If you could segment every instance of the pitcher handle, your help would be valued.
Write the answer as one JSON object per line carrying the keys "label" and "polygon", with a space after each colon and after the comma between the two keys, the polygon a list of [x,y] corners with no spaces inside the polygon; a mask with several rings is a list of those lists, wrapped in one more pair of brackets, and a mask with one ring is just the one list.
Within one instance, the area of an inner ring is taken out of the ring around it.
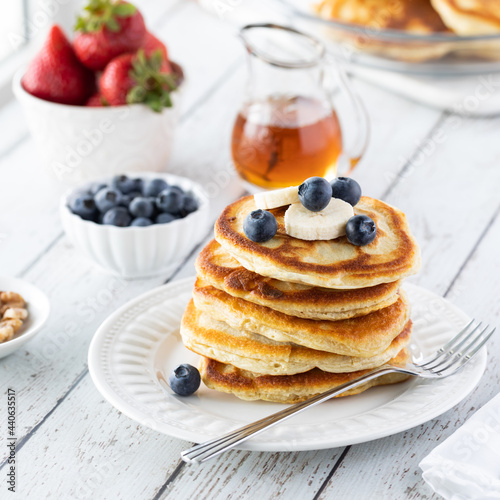
{"label": "pitcher handle", "polygon": [[366,151],[369,142],[370,132],[370,125],[369,116],[365,106],[362,100],[350,85],[350,79],[346,73],[342,64],[331,55],[327,55],[325,60],[336,68],[336,74],[339,88],[348,99],[354,115],[356,124],[358,125],[353,143],[348,146],[344,146],[337,163],[337,176],[349,176],[360,161]]}

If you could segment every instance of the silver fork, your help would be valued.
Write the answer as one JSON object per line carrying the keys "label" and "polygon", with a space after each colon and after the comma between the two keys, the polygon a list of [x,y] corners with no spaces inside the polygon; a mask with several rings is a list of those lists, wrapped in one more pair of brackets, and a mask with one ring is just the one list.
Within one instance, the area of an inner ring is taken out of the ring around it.
{"label": "silver fork", "polygon": [[480,350],[494,333],[496,328],[490,329],[489,324],[482,328],[482,323],[475,324],[473,319],[464,329],[436,352],[424,359],[418,364],[409,363],[403,367],[387,364],[375,369],[352,381],[315,396],[305,401],[294,404],[287,408],[223,436],[194,446],[182,452],[181,459],[188,463],[200,463],[215,457],[284,420],[289,418],[309,408],[317,405],[349,390],[380,376],[391,373],[401,373],[424,378],[443,378],[453,375],[469,362]]}

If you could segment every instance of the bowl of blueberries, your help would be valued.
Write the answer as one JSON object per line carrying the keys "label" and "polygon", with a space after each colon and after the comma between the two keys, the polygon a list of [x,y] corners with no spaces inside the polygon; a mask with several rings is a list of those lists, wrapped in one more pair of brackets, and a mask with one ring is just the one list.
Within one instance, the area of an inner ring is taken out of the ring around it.
{"label": "bowl of blueberries", "polygon": [[125,174],[85,185],[70,191],[63,196],[60,207],[63,227],[70,242],[103,269],[127,279],[151,277],[166,272],[182,260],[200,240],[204,232],[199,229],[208,222],[208,197],[200,185],[189,179],[171,174],[156,173],[141,173],[139,177]]}

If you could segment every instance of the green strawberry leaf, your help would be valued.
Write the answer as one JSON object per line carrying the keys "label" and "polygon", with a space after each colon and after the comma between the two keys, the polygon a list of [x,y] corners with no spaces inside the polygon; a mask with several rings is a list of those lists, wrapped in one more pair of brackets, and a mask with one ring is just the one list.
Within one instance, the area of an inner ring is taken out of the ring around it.
{"label": "green strawberry leaf", "polygon": [[133,15],[137,10],[135,6],[131,4],[126,3],[122,3],[117,5],[116,5],[113,10],[115,15],[119,17],[129,17]]}
{"label": "green strawberry leaf", "polygon": [[120,30],[120,24],[117,22],[115,18],[111,17],[110,19],[106,21],[106,26],[110,31],[115,32],[121,31]]}
{"label": "green strawberry leaf", "polygon": [[164,108],[172,106],[172,102],[170,92],[176,88],[176,84],[174,75],[163,73],[160,70],[162,62],[161,52],[157,51],[148,57],[141,48],[132,62],[132,68],[129,73],[130,78],[136,83],[128,92],[126,100],[128,104],[138,103],[142,103],[146,105],[156,112],[161,112]]}
{"label": "green strawberry leaf", "polygon": [[84,15],[78,16],[74,29],[75,31],[90,32],[95,32],[100,30],[104,27],[113,32],[119,32],[121,27],[117,18],[124,18],[132,16],[137,12],[137,8],[133,5],[129,3],[119,3],[118,0],[89,0],[88,4],[84,7]]}

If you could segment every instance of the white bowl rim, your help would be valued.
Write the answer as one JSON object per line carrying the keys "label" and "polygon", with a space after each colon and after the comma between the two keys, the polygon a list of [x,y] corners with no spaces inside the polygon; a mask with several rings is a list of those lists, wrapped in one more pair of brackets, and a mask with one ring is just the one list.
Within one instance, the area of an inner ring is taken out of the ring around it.
{"label": "white bowl rim", "polygon": [[[17,70],[14,74],[12,81],[12,91],[16,97],[22,96],[25,99],[45,105],[58,107],[60,109],[64,109],[79,110],[76,112],[91,113],[100,113],[102,114],[120,111],[120,112],[127,108],[131,108],[135,109],[144,108],[144,104],[139,103],[135,104],[130,104],[115,106],[88,106],[64,104],[42,99],[27,92],[22,85],[21,81],[26,71],[26,66]],[[184,80],[179,87],[173,90],[172,92],[180,93],[184,89],[186,79],[184,75]],[[164,108],[168,110],[173,108]]]}
{"label": "white bowl rim", "polygon": [[[122,231],[126,230],[133,231],[150,231],[157,230],[164,227],[175,227],[183,223],[194,217],[197,212],[207,209],[209,204],[209,200],[208,195],[200,184],[187,177],[177,175],[166,172],[127,172],[118,175],[125,175],[129,177],[144,178],[163,178],[168,182],[171,178],[173,183],[179,181],[183,182],[187,181],[192,185],[189,189],[196,197],[199,204],[198,209],[182,218],[176,219],[167,223],[155,223],[149,226],[130,226],[122,227],[110,225],[100,224],[93,221],[86,220],[75,214],[69,208],[68,203],[68,199],[71,194],[79,189],[78,186],[70,188],[62,195],[60,202],[60,208],[73,219],[90,226],[101,228],[95,230],[102,231]],[[84,182],[82,186],[94,183],[105,182],[111,178],[106,176],[105,178]]]}
{"label": "white bowl rim", "polygon": [[[0,287],[3,280],[7,280],[13,282],[13,288],[16,282],[20,284],[19,286],[30,288],[42,298],[44,299],[38,303],[41,307],[42,314],[36,319],[40,323],[37,325],[33,325],[16,337],[7,341],[0,343],[0,355],[3,348],[8,349],[7,346],[11,347],[15,345],[19,347],[39,333],[40,331],[45,325],[49,317],[51,308],[49,299],[47,295],[35,285],[28,281],[20,278],[4,275],[0,276]],[[30,314],[29,307],[30,301],[27,296],[23,295],[23,298],[28,302],[28,314]],[[17,290],[14,289],[10,290],[3,290],[6,291],[10,291],[17,292]]]}

